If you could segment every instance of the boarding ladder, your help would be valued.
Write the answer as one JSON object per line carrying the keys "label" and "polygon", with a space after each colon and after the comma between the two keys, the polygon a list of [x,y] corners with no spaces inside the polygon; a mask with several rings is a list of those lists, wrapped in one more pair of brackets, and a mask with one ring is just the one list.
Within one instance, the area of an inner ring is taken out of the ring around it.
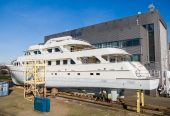
{"label": "boarding ladder", "polygon": [[27,61],[25,64],[25,72],[24,89],[24,98],[30,101],[33,101],[34,97],[37,96],[41,96],[46,97],[46,88],[45,84],[46,80],[45,76],[46,74],[46,70],[45,61],[41,60],[36,60],[38,61],[33,60],[31,61]]}

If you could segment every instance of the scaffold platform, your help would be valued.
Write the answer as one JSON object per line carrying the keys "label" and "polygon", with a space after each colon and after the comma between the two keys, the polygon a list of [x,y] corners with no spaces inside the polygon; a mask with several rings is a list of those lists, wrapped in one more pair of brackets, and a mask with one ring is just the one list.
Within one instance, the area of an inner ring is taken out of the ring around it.
{"label": "scaffold platform", "polygon": [[27,61],[25,66],[25,72],[24,89],[24,98],[30,101],[33,101],[34,97],[37,96],[46,97],[46,87],[45,85],[46,81],[45,74],[46,76],[46,71],[45,67],[46,69],[45,61],[41,60],[37,60],[39,61]]}

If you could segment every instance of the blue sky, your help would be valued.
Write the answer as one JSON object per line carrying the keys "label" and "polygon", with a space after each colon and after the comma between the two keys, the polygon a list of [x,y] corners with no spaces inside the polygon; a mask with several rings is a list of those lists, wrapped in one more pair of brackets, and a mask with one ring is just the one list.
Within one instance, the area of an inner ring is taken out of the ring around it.
{"label": "blue sky", "polygon": [[19,56],[23,54],[23,51],[29,47],[30,45],[40,43],[44,41],[44,36],[55,33],[73,29],[102,22],[124,17],[132,15],[137,14],[138,11],[144,12],[148,11],[148,5],[153,3],[160,12],[169,27],[170,27],[170,16],[169,12],[170,0],[0,0],[0,63],[5,62],[9,62]]}

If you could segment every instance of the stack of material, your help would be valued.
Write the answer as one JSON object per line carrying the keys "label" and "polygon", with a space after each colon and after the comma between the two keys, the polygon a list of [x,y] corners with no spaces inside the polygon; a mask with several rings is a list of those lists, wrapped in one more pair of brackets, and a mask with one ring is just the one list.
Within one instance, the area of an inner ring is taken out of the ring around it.
{"label": "stack of material", "polygon": [[7,96],[9,93],[9,86],[8,82],[0,82],[0,96]]}
{"label": "stack of material", "polygon": [[35,97],[34,100],[34,110],[42,112],[49,112],[50,110],[50,99],[48,98],[39,97]]}

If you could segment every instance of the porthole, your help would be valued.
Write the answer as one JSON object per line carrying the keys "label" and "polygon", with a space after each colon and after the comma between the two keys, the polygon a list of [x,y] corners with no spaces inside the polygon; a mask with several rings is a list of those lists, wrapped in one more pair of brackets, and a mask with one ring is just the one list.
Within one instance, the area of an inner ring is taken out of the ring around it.
{"label": "porthole", "polygon": [[54,74],[57,75],[57,73]]}
{"label": "porthole", "polygon": [[100,73],[96,73],[96,75],[100,75]]}
{"label": "porthole", "polygon": [[69,75],[70,75],[70,73],[66,73]]}
{"label": "porthole", "polygon": [[77,73],[77,75],[80,75],[80,73]]}

